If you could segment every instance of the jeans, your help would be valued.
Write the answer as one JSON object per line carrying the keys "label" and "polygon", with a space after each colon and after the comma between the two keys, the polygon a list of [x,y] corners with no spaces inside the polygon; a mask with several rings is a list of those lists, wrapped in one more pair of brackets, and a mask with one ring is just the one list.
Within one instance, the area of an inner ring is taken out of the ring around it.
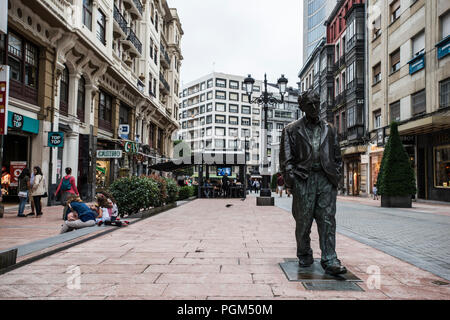
{"label": "jeans", "polygon": [[95,225],[95,220],[89,220],[85,222],[82,222],[80,219],[73,221],[64,221],[62,228],[60,232],[61,234],[74,229],[79,229],[87,227],[91,227]]}
{"label": "jeans", "polygon": [[33,196],[33,200],[35,205],[35,209],[36,215],[41,215],[42,213],[41,202],[41,198],[42,196],[40,195],[36,195],[38,196]]}
{"label": "jeans", "polygon": [[23,215],[23,214],[25,207],[26,204],[28,200],[28,197],[19,197],[20,202],[19,203],[19,209],[18,213],[19,215]]}

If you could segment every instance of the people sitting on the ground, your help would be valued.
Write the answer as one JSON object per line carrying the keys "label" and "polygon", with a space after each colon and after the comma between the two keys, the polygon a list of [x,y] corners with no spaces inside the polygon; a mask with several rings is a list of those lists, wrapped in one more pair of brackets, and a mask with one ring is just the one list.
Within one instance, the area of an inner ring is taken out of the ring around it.
{"label": "people sitting on the ground", "polygon": [[[62,228],[60,232],[61,234],[75,229],[79,229],[87,227],[95,226],[95,220],[97,215],[95,211],[89,208],[77,195],[73,194],[69,195],[66,202],[68,207],[67,216],[67,220],[64,221]],[[70,214],[70,219],[68,218]]]}
{"label": "people sitting on the ground", "polygon": [[99,226],[104,223],[106,225],[111,225],[120,227],[122,226],[126,226],[130,223],[127,221],[120,221],[120,218],[118,218],[118,209],[113,197],[105,192],[97,194],[97,202],[98,204],[97,209],[99,214],[96,221]]}

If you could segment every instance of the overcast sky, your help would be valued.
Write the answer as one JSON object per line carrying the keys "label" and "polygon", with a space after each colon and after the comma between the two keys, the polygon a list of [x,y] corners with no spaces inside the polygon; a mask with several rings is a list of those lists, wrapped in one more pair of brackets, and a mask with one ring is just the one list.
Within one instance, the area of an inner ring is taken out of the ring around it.
{"label": "overcast sky", "polygon": [[169,7],[177,8],[184,32],[181,44],[183,58],[181,72],[181,80],[184,85],[213,71],[246,76],[250,73],[254,79],[262,80],[266,71],[269,82],[276,82],[282,73],[289,79],[288,85],[296,88],[297,76],[302,60],[302,0],[168,0]]}

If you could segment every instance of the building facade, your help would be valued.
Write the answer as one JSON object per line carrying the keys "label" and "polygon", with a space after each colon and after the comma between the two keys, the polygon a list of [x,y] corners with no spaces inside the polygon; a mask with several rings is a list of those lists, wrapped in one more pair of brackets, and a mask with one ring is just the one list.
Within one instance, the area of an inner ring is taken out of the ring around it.
{"label": "building facade", "polygon": [[367,156],[370,164],[370,189],[376,182],[381,160],[389,132],[389,124],[393,121],[399,121],[399,131],[416,173],[418,198],[445,201],[450,201],[450,53],[450,2],[443,0],[429,1],[419,0],[415,1],[398,0],[394,1],[369,1],[367,6],[375,8],[376,16],[372,17],[368,35],[369,85],[369,110],[368,121],[370,137],[370,143]]}
{"label": "building facade", "polygon": [[[182,58],[180,44],[183,31],[175,9],[168,8],[166,1],[119,0],[27,1],[16,0],[8,2],[8,34],[0,38],[0,62],[10,66],[9,132],[5,139],[5,148],[3,164],[10,168],[21,165],[41,167],[48,182],[50,195],[52,195],[66,167],[72,167],[82,199],[91,199],[98,189],[106,188],[118,176],[147,173],[147,166],[161,158],[170,157],[172,150],[172,133],[177,130],[179,69]],[[48,147],[48,132],[64,133],[63,146],[56,148]]]}
{"label": "building facade", "polygon": [[304,65],[311,54],[320,41],[326,34],[326,28],[324,23],[336,4],[336,0],[303,0],[303,63]]}

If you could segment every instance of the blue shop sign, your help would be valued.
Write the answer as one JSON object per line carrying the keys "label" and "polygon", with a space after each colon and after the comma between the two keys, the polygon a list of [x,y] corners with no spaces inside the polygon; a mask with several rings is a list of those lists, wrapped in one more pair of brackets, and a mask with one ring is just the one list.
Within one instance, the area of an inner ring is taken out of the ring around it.
{"label": "blue shop sign", "polygon": [[450,53],[450,35],[448,36],[436,44],[437,50],[437,59],[441,59],[446,56]]}
{"label": "blue shop sign", "polygon": [[425,68],[425,54],[423,53],[419,55],[418,55],[409,61],[409,74],[413,74],[419,71],[424,68]]}
{"label": "blue shop sign", "polygon": [[15,113],[8,111],[8,127],[14,129],[32,133],[37,134],[39,133],[39,120],[33,119],[29,117],[16,113]]}
{"label": "blue shop sign", "polygon": [[62,132],[48,132],[48,147],[60,147],[60,148],[64,147],[64,133]]}

